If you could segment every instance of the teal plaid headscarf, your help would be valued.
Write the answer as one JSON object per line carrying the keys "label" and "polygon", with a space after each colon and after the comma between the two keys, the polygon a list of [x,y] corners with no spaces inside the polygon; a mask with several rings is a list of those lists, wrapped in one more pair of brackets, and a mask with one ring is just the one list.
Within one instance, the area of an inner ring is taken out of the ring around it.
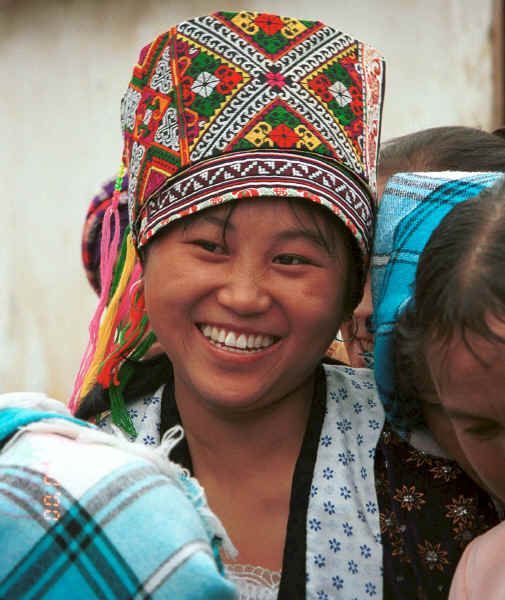
{"label": "teal plaid headscarf", "polygon": [[400,406],[395,394],[393,333],[398,317],[413,298],[416,272],[419,258],[433,232],[455,205],[473,197],[505,177],[503,173],[478,173],[444,172],[440,173],[399,173],[390,179],[385,189],[378,214],[372,260],[372,295],[374,310],[375,343],[374,348],[374,367],[377,386],[388,419],[399,433],[406,436],[414,424],[404,415],[416,413],[410,407]]}
{"label": "teal plaid headscarf", "polygon": [[236,588],[225,576],[219,553],[221,542],[228,539],[222,525],[209,509],[203,489],[179,466],[166,457],[180,438],[183,429],[176,427],[166,433],[160,445],[155,448],[136,447],[120,437],[103,433],[96,427],[72,417],[64,405],[41,394],[12,393],[0,395],[0,546],[5,549],[0,556],[0,599],[42,598],[53,600],[76,597],[81,600],[141,598],[155,600],[237,600]]}

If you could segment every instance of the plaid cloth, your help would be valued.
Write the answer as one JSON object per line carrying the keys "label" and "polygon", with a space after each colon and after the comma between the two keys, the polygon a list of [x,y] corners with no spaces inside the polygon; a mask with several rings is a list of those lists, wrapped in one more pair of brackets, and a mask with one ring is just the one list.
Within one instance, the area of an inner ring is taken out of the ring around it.
{"label": "plaid cloth", "polygon": [[433,231],[456,204],[475,196],[505,176],[501,173],[475,173],[445,172],[441,173],[400,173],[390,179],[382,197],[379,211],[372,257],[372,292],[374,311],[375,344],[374,349],[375,364],[374,368],[378,391],[385,408],[387,418],[399,433],[405,436],[413,428],[399,409],[394,391],[395,387],[393,360],[393,331],[398,317],[413,297],[416,271],[419,258]]}
{"label": "plaid cloth", "polygon": [[[16,406],[15,394],[7,400],[0,397],[3,445],[0,455],[0,542],[3,548],[0,560],[0,597],[12,599],[42,598],[109,599],[146,598],[184,599],[195,598],[223,600],[237,598],[234,586],[225,579],[218,553],[219,538],[227,539],[220,523],[207,506],[202,488],[180,468],[166,459],[167,452],[178,440],[180,430],[164,436],[164,450],[139,449],[118,437],[108,435],[63,414],[49,413],[34,402],[31,408]],[[14,424],[25,423],[14,435],[7,427],[9,421]],[[5,444],[7,430],[12,437]]]}

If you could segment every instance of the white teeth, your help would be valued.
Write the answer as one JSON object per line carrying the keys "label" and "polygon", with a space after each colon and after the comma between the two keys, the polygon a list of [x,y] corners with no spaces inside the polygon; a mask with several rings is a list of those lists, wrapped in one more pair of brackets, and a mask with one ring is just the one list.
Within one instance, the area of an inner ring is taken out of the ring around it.
{"label": "white teeth", "polygon": [[236,347],[240,348],[241,349],[245,349],[247,346],[247,339],[245,335],[246,334],[241,334],[236,341]]}
{"label": "white teeth", "polygon": [[235,347],[236,345],[236,337],[234,333],[235,332],[230,331],[226,336],[224,343],[225,345]]}
{"label": "white teeth", "polygon": [[211,340],[211,342],[222,347],[227,346],[230,350],[235,349],[240,352],[245,351],[256,351],[267,348],[273,344],[274,340],[273,336],[260,334],[256,335],[252,334],[239,333],[232,331],[228,331],[224,329],[219,329],[215,326],[211,326],[207,324],[202,324],[199,327],[204,336]]}
{"label": "white teeth", "polygon": [[273,338],[270,336],[265,336],[263,339],[262,347],[268,347],[273,344]]}

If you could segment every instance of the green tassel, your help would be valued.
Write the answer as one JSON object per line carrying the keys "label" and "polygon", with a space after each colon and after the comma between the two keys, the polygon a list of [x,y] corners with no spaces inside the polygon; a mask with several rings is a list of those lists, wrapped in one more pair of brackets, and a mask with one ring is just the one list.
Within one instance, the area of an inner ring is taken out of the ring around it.
{"label": "green tassel", "polygon": [[122,381],[119,386],[111,386],[109,389],[109,395],[112,419],[113,423],[120,427],[128,434],[136,438],[138,434],[137,433],[133,423],[129,415],[125,405],[122,392],[124,386]]}
{"label": "green tassel", "polygon": [[113,270],[113,279],[111,283],[110,291],[109,296],[109,303],[113,296],[119,283],[122,274],[126,256],[127,248],[127,237],[130,230],[130,226],[128,224],[125,229],[120,248],[120,252]]}
{"label": "green tassel", "polygon": [[146,336],[131,355],[131,360],[140,360],[154,343],[157,339],[155,334],[151,330]]}
{"label": "green tassel", "polygon": [[[138,434],[125,406],[123,395],[123,391],[135,374],[135,362],[140,360],[151,346],[156,340],[156,336],[153,332],[149,332],[132,354],[129,360],[123,363],[120,368],[118,374],[119,386],[111,386],[109,390],[110,403],[112,419],[113,423],[119,426],[128,434],[136,438]],[[145,324],[142,330],[145,328]]]}

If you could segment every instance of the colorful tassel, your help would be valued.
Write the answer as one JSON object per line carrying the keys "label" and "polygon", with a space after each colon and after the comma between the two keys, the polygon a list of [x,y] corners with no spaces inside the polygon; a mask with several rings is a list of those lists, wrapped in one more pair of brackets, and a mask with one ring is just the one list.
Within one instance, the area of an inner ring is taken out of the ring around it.
{"label": "colorful tassel", "polygon": [[[98,304],[89,326],[89,341],[78,371],[69,405],[70,410],[74,413],[78,407],[78,401],[83,395],[83,386],[91,365],[94,361],[98,341],[101,319],[109,300],[112,275],[116,261],[119,243],[119,213],[118,209],[119,197],[123,179],[126,171],[125,166],[121,165],[117,176],[115,188],[111,204],[105,214],[102,228],[101,251],[100,276],[102,287]],[[114,234],[111,241],[110,230],[110,224],[112,216],[115,224]]]}
{"label": "colorful tassel", "polygon": [[121,296],[125,289],[134,266],[136,254],[131,235],[126,239],[129,246],[128,252],[120,282],[111,301],[110,302],[103,317],[97,337],[94,355],[90,365],[84,378],[80,394],[81,399],[90,391],[96,380],[98,370],[104,358],[109,339],[112,332],[112,328]]}

